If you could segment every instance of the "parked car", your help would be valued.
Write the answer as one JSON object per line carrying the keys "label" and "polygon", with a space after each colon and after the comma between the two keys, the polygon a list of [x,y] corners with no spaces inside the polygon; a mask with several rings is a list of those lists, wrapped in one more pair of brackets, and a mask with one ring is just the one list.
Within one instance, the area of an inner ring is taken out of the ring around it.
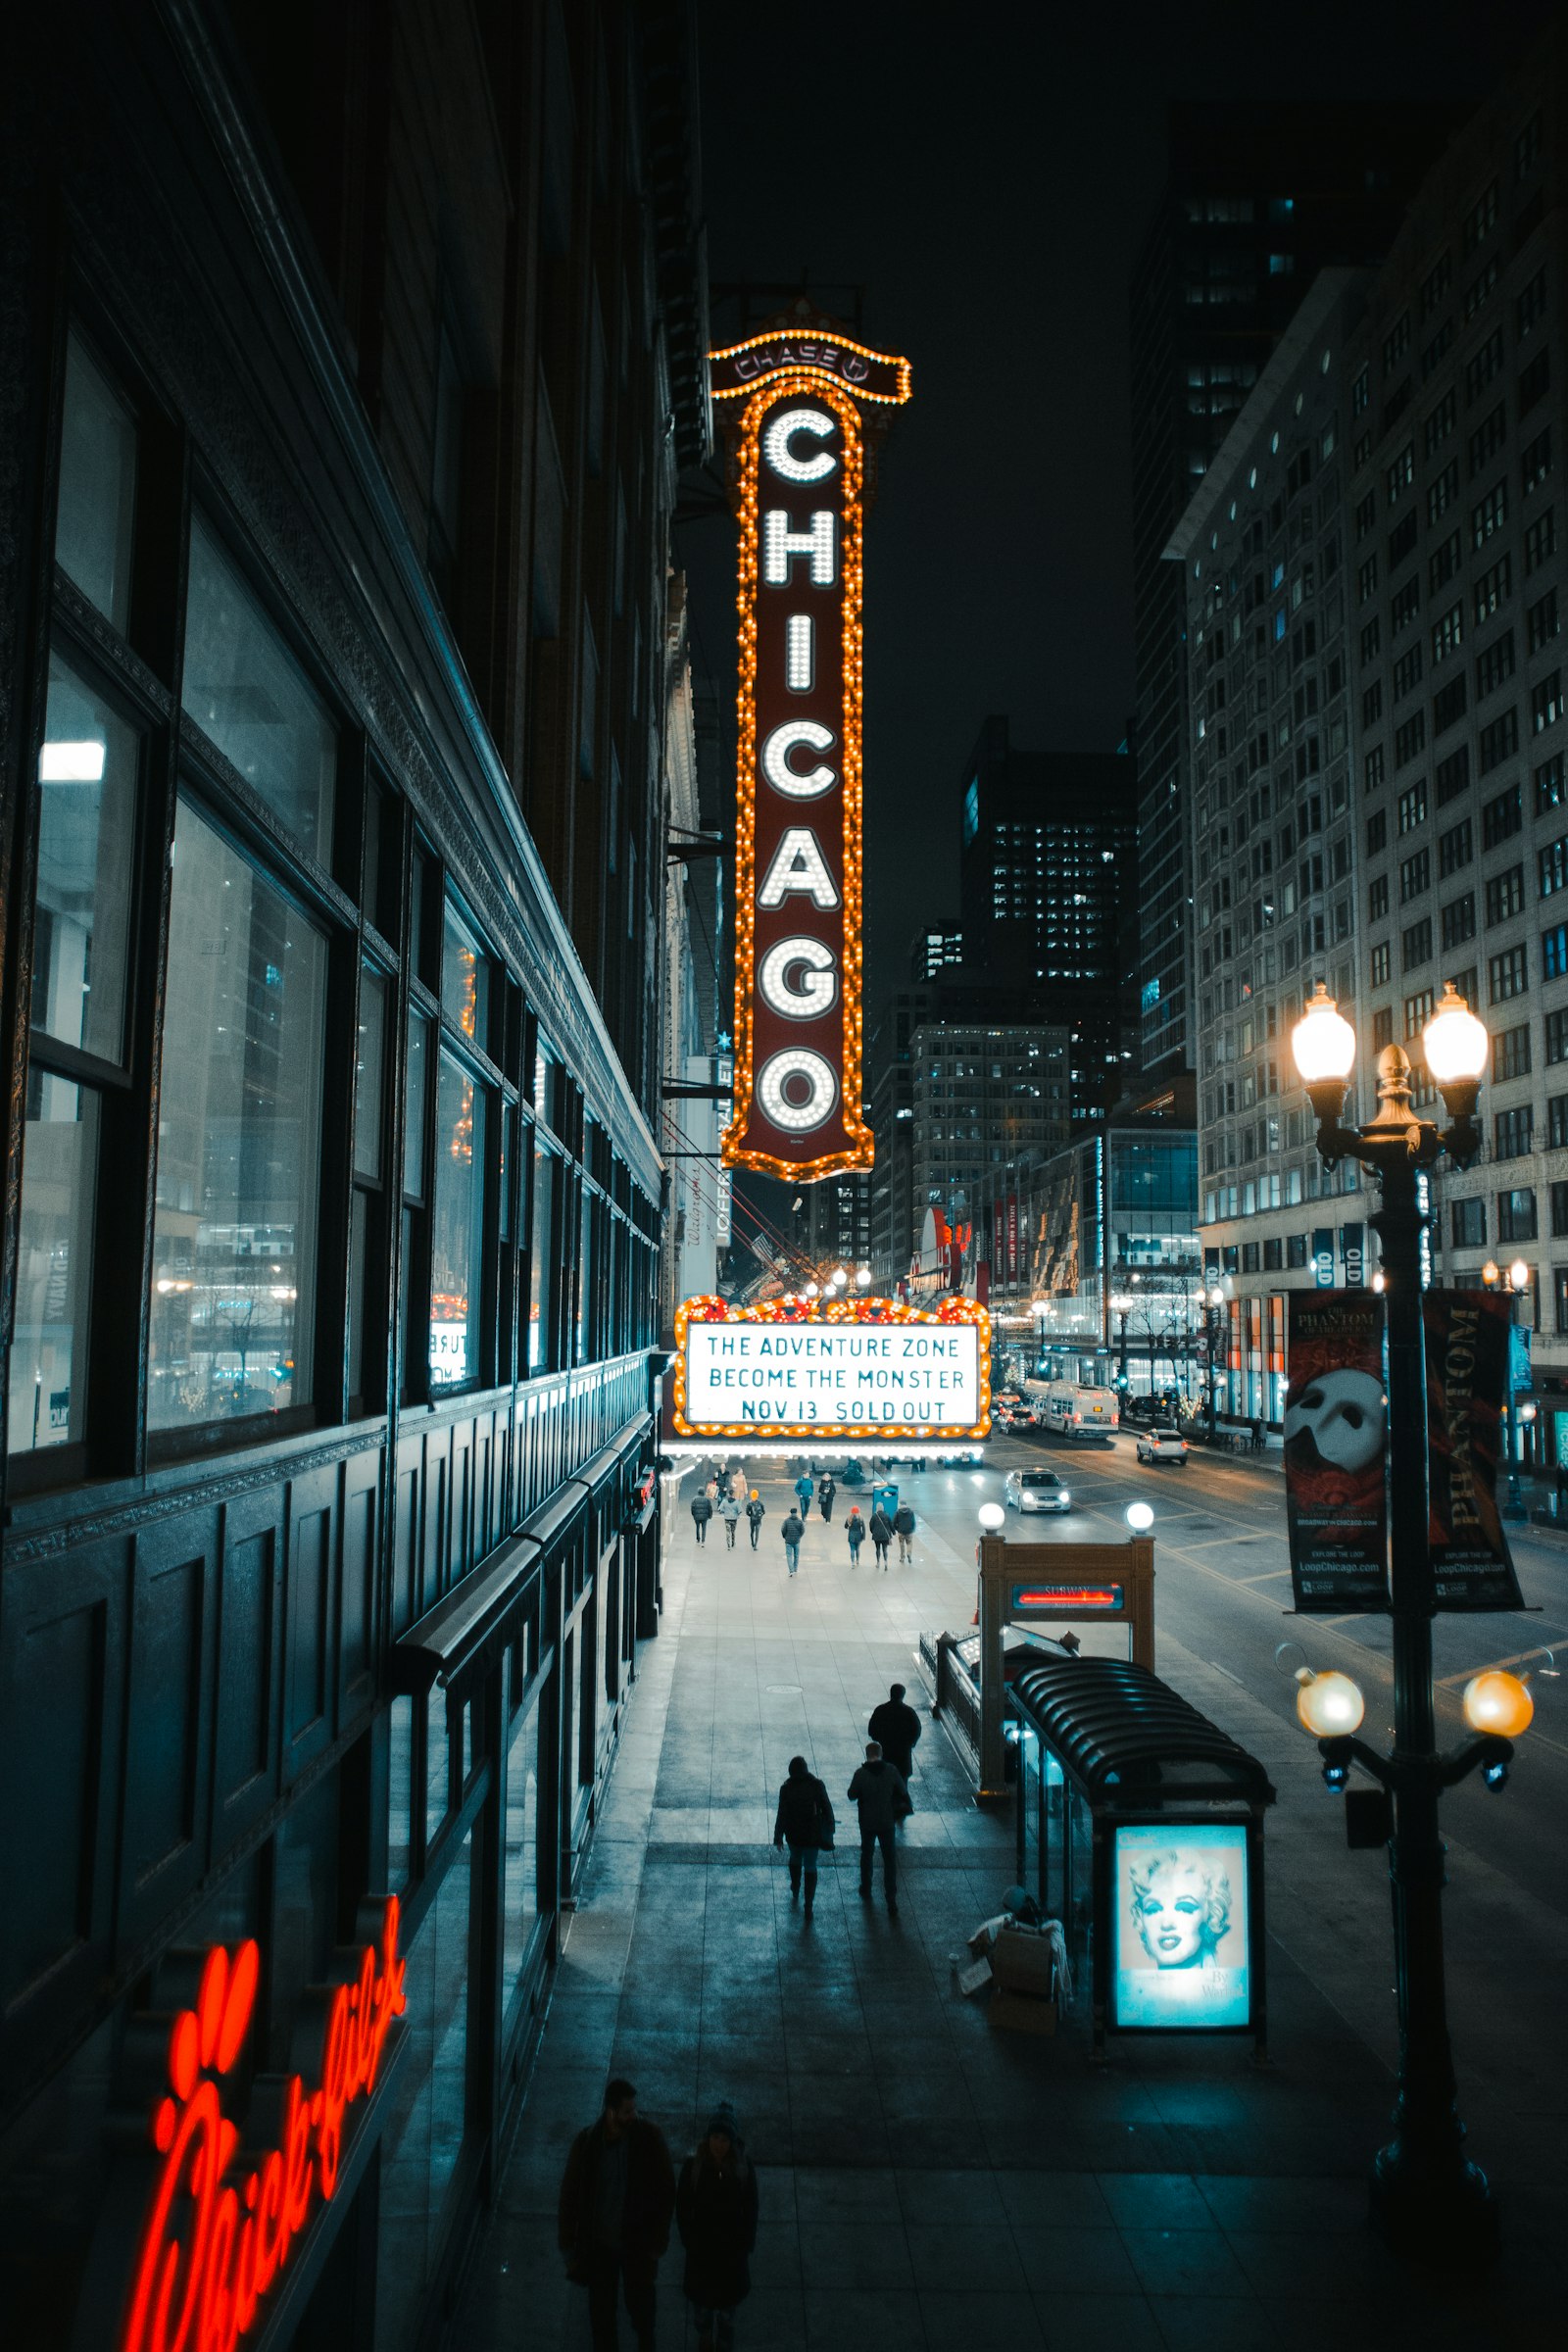
{"label": "parked car", "polygon": [[1142,1463],[1158,1464],[1170,1462],[1185,1466],[1188,1456],[1187,1441],[1172,1429],[1153,1428],[1139,1434],[1136,1446],[1137,1458]]}
{"label": "parked car", "polygon": [[1071,1494],[1057,1474],[1050,1470],[1030,1468],[1008,1472],[1004,1487],[1004,1506],[1018,1510],[1020,1514],[1031,1512],[1067,1513],[1071,1508]]}

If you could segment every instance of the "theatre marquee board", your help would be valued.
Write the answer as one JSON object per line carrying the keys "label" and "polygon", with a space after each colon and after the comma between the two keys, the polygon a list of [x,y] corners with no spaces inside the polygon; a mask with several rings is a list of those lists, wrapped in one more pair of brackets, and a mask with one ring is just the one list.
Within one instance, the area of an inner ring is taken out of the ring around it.
{"label": "theatre marquee board", "polygon": [[823,1303],[789,1298],[740,1309],[713,1296],[689,1299],[676,1311],[672,1428],[679,1438],[805,1438],[944,1443],[984,1439],[990,1432],[990,1320],[986,1309],[968,1298],[950,1298],[929,1315],[881,1298]]}
{"label": "theatre marquee board", "polygon": [[735,1111],[720,1144],[721,1162],[807,1183],[873,1164],[873,1141],[861,1115],[861,584],[869,417],[909,398],[909,364],[799,322],[710,356],[713,396],[727,408],[740,527],[736,892]]}

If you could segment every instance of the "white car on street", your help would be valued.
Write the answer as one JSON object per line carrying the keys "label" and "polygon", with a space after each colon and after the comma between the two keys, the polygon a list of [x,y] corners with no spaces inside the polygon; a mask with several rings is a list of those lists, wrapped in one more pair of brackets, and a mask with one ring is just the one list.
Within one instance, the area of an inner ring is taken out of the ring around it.
{"label": "white car on street", "polygon": [[1155,1464],[1174,1463],[1185,1466],[1188,1455],[1188,1444],[1178,1433],[1165,1429],[1150,1429],[1139,1433],[1136,1447],[1137,1458],[1142,1463]]}
{"label": "white car on street", "polygon": [[1005,1507],[1016,1509],[1021,1513],[1036,1512],[1067,1513],[1072,1508],[1070,1493],[1056,1473],[1046,1469],[1028,1468],[1009,1472],[1004,1482],[1004,1498]]}

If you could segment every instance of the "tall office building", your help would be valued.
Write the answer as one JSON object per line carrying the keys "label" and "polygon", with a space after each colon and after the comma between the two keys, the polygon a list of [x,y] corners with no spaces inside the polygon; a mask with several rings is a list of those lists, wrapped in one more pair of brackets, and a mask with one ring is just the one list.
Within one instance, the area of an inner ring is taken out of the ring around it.
{"label": "tall office building", "polygon": [[1069,1032],[1063,1027],[1027,1022],[993,1003],[989,1013],[978,991],[966,1002],[960,996],[912,1026],[910,1041],[912,1083],[912,1246],[928,1209],[935,1209],[952,1224],[979,1225],[990,1212],[1009,1175],[1037,1162],[1065,1142],[1070,1125]]}
{"label": "tall office building", "polygon": [[965,769],[962,783],[960,879],[964,969],[985,985],[1016,992],[1017,1017],[1066,1027],[1071,1039],[1070,1074],[1074,1116],[1094,1115],[1116,1085],[1126,1050],[1127,1015],[1120,946],[1124,906],[1135,866],[1135,790],[1133,762],[1126,754],[1023,753],[1012,746],[1006,717],[988,717]]}
{"label": "tall office building", "polygon": [[914,1030],[939,1002],[936,989],[915,988],[897,991],[889,998],[871,1033],[865,1061],[870,1090],[869,1118],[877,1151],[869,1188],[870,1259],[878,1292],[889,1291],[908,1273],[915,1227],[913,1200],[913,1138],[914,1083],[911,1040]]}
{"label": "tall office building", "polygon": [[1190,744],[1182,582],[1162,558],[1173,531],[1314,275],[1326,265],[1368,261],[1385,253],[1409,194],[1454,120],[1442,110],[1371,106],[1233,105],[1202,101],[1171,110],[1169,181],[1134,272],[1131,290],[1133,516],[1140,898],[1143,913],[1139,991],[1142,1064],[1150,1072],[1190,1057],[1193,868],[1190,859]]}
{"label": "tall office building", "polygon": [[916,935],[910,945],[909,965],[910,979],[916,986],[941,980],[963,962],[962,928],[956,918],[929,924]]}

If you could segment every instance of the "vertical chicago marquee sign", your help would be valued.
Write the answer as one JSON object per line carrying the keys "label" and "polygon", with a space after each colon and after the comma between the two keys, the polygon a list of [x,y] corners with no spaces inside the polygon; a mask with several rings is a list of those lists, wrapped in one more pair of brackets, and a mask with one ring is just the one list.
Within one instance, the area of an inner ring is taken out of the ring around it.
{"label": "vertical chicago marquee sign", "polygon": [[869,432],[877,412],[909,399],[909,363],[855,344],[824,326],[785,325],[710,356],[713,398],[727,403],[740,518],[735,1115],[721,1140],[721,1162],[808,1183],[873,1164],[873,1140],[861,1116],[861,572]]}

